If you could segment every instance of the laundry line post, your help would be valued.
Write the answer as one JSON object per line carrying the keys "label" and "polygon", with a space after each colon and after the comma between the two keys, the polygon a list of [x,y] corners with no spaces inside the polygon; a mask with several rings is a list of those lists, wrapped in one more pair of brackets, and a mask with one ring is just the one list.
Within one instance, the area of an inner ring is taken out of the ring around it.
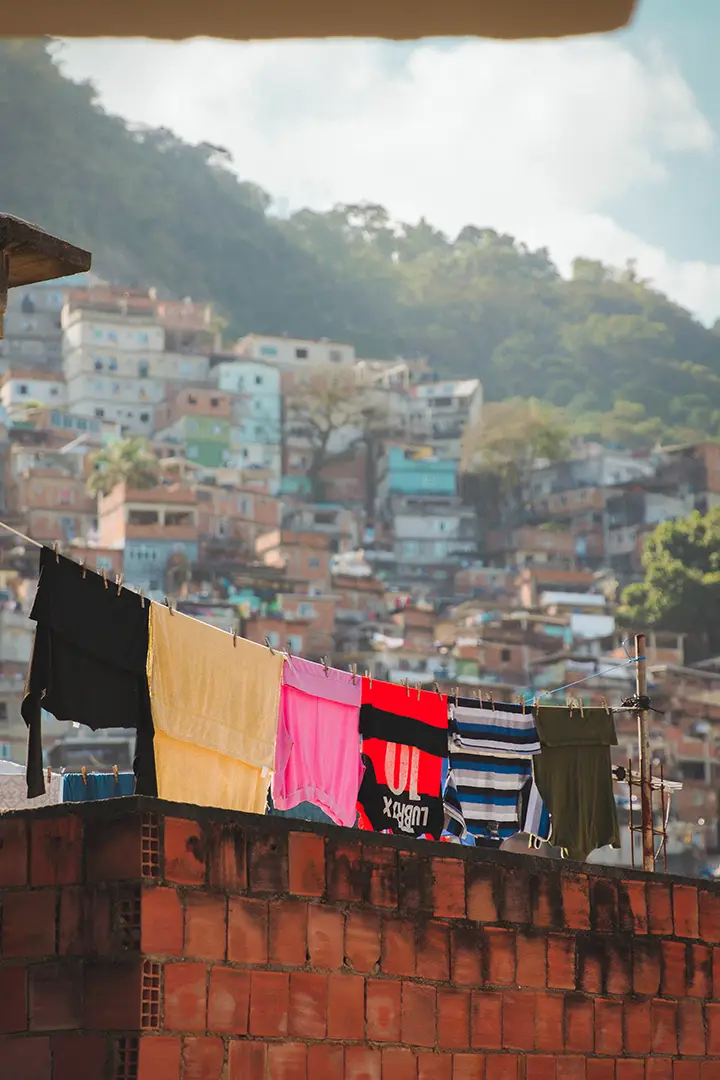
{"label": "laundry line post", "polygon": [[638,701],[638,731],[641,808],[642,852],[642,865],[644,871],[653,871],[655,866],[654,849],[652,799],[652,779],[647,710],[641,707],[647,696],[647,678],[646,639],[644,633],[635,636],[636,690]]}

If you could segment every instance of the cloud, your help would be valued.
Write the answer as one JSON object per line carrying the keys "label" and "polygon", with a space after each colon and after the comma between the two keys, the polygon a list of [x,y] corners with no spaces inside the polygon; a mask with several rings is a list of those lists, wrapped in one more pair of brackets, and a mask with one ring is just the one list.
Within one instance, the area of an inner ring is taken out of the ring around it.
{"label": "cloud", "polygon": [[636,257],[640,273],[708,320],[720,315],[720,266],[676,261],[662,250],[620,228],[607,213],[611,202],[632,191],[651,192],[663,183],[675,155],[707,154],[714,146],[714,134],[678,69],[656,49],[639,56],[619,37],[536,43],[465,41],[396,46],[375,42],[157,43],[97,41],[67,43],[61,54],[66,72],[73,78],[91,78],[98,86],[103,104],[111,111],[138,121],[167,126],[191,141],[207,140],[231,149],[239,175],[259,183],[291,209],[367,199],[383,203],[395,217],[414,221],[422,215],[451,234],[469,222],[509,231],[531,244],[547,244],[563,270],[578,253],[620,265]]}

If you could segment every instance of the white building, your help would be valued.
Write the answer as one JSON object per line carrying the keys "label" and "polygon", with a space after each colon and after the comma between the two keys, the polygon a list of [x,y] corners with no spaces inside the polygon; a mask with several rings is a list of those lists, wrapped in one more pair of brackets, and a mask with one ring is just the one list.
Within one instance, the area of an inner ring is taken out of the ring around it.
{"label": "white building", "polygon": [[37,406],[62,408],[67,400],[65,383],[61,374],[53,374],[35,370],[27,371],[9,370],[3,377],[0,387],[0,401],[10,417],[17,417]]}
{"label": "white building", "polygon": [[300,371],[321,367],[337,367],[352,368],[355,363],[355,348],[350,344],[334,342],[327,339],[313,340],[295,339],[282,336],[269,336],[250,334],[240,340],[236,345],[234,351],[239,356],[271,363],[282,370]]}

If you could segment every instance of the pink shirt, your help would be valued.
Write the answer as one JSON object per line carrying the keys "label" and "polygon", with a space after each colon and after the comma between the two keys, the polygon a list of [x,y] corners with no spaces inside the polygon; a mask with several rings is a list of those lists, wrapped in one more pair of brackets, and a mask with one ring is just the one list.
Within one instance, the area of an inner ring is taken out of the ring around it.
{"label": "pink shirt", "polygon": [[359,721],[362,681],[358,675],[355,685],[351,674],[330,668],[326,676],[324,666],[293,656],[291,662],[284,664],[272,792],[273,803],[278,810],[289,810],[305,800],[318,806],[338,825],[351,827],[355,824],[357,797],[363,772],[360,750]]}

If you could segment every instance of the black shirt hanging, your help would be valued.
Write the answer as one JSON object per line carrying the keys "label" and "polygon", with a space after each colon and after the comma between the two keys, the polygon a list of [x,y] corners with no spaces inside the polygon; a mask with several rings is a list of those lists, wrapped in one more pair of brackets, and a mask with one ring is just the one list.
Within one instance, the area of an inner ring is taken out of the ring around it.
{"label": "black shirt hanging", "polygon": [[21,712],[29,729],[26,773],[29,798],[44,793],[42,758],[41,708],[53,714],[57,719],[86,725],[94,730],[110,728],[137,728],[134,768],[137,794],[157,794],[153,748],[153,731],[146,668],[148,645],[149,601],[142,602],[138,594],[104,581],[100,575],[82,569],[78,564],[44,547],[41,551],[37,590],[30,616],[37,626]]}

